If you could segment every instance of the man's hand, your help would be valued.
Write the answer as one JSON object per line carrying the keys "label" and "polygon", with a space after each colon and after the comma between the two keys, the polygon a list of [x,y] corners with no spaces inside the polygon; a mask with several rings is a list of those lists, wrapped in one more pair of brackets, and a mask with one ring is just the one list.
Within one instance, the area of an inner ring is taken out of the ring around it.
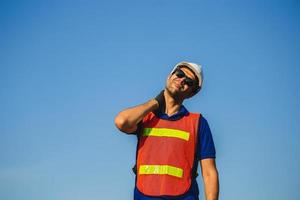
{"label": "man's hand", "polygon": [[164,90],[162,90],[155,98],[155,99],[158,103],[159,107],[153,112],[158,115],[159,114],[165,113],[165,107],[166,107],[165,103]]}

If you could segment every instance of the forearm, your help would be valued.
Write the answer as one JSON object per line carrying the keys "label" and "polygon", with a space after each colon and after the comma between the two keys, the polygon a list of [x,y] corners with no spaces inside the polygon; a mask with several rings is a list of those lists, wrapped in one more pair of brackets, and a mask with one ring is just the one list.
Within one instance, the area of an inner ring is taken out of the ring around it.
{"label": "forearm", "polygon": [[218,173],[216,169],[214,172],[210,172],[210,174],[203,177],[204,181],[205,188],[206,200],[218,200],[219,190],[219,184]]}
{"label": "forearm", "polygon": [[137,106],[126,109],[120,112],[115,118],[115,124],[119,130],[123,132],[130,133],[135,131],[137,127],[137,124],[150,112],[158,108],[158,104],[156,100],[152,99],[145,103]]}

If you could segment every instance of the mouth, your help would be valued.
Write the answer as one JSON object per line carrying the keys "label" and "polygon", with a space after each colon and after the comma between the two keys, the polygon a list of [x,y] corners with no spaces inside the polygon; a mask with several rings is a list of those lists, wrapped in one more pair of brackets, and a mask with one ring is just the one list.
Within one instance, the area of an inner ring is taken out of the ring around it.
{"label": "mouth", "polygon": [[182,85],[174,82],[174,84],[173,84],[176,89],[182,89],[184,87]]}

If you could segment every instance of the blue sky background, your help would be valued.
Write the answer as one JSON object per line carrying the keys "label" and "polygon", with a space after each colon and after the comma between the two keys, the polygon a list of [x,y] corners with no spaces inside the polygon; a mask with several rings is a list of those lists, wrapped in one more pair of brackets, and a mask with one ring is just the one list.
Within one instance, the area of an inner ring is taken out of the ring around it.
{"label": "blue sky background", "polygon": [[[205,77],[203,90],[195,97],[184,103],[190,111],[200,112],[208,119],[213,135],[217,151],[217,162],[220,178],[220,200],[238,200],[269,199],[275,200],[290,199],[300,199],[300,157],[300,131],[299,127],[300,117],[300,40],[300,2],[291,0],[215,1],[190,0],[106,1],[34,1],[0,1],[0,199],[11,200],[94,200],[98,199],[113,200],[120,199],[129,200],[133,197],[134,176],[131,171],[135,156],[136,138],[121,133],[114,126],[113,119],[120,110],[146,101],[155,96],[164,86],[166,77],[175,64],[183,60],[202,63]],[[202,180],[199,176],[201,199],[204,199]]]}

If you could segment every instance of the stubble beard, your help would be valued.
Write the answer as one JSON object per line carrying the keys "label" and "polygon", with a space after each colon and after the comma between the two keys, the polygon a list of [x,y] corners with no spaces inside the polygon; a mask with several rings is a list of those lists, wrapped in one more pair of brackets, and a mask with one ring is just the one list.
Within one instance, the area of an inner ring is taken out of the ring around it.
{"label": "stubble beard", "polygon": [[166,88],[165,88],[168,93],[174,100],[178,102],[182,102],[184,99],[183,94],[179,91],[174,90],[170,89],[167,85]]}

